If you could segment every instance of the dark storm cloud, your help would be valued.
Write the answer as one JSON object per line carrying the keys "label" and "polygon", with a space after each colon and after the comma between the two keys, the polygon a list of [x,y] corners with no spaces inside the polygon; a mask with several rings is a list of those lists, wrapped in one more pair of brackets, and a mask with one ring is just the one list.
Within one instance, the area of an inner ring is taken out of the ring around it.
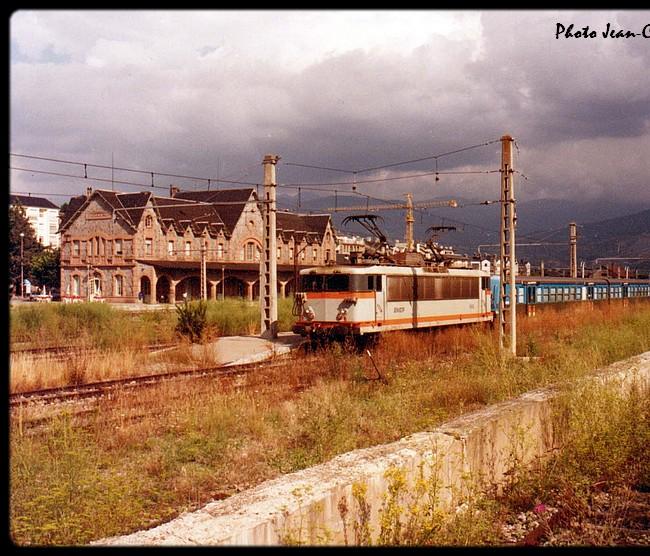
{"label": "dark storm cloud", "polygon": [[[650,203],[647,185],[650,119],[649,41],[554,39],[557,20],[600,29],[609,21],[623,27],[638,27],[639,21],[650,20],[650,13],[567,12],[487,12],[481,15],[482,35],[474,39],[430,33],[417,49],[359,48],[331,53],[300,67],[273,62],[271,57],[240,56],[227,49],[233,42],[217,37],[192,48],[190,57],[168,62],[163,54],[156,58],[145,48],[126,48],[118,42],[103,41],[90,54],[71,63],[27,63],[23,54],[12,66],[11,106],[12,150],[105,163],[114,151],[117,165],[192,175],[261,180],[261,160],[266,152],[282,155],[278,178],[284,182],[351,181],[351,175],[282,166],[287,161],[355,170],[437,154],[511,134],[518,141],[517,164],[529,180],[521,180],[521,197],[597,197],[610,194],[616,184],[620,194],[628,194]],[[362,186],[362,192],[398,198],[408,191],[422,198],[455,195],[493,197],[498,188],[498,176],[446,176],[436,183],[429,177]],[[495,169],[499,163],[499,144],[439,159],[440,171]],[[433,170],[434,160],[356,176],[360,179]],[[103,54],[118,51],[124,62],[102,65]],[[65,53],[57,51],[58,60],[67,60]],[[265,36],[256,39],[263,48]]]}

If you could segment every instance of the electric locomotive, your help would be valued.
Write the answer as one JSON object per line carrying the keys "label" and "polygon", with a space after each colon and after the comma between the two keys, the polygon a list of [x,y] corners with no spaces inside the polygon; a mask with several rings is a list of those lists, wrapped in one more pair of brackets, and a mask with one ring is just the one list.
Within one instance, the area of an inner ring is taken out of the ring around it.
{"label": "electric locomotive", "polygon": [[459,324],[493,321],[492,296],[489,273],[478,269],[431,266],[395,266],[376,264],[368,266],[340,265],[308,268],[300,271],[301,285],[295,296],[295,313],[298,319],[292,330],[304,336],[320,336],[341,337],[351,335],[357,337],[395,330],[418,329]]}

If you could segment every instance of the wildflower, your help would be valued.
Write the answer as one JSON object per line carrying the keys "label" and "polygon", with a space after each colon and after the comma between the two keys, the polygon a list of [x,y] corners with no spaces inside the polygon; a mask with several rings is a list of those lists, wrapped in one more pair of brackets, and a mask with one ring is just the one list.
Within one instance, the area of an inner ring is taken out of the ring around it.
{"label": "wildflower", "polygon": [[542,514],[546,512],[547,508],[546,508],[545,504],[541,503],[537,503],[539,504],[536,504],[533,510],[534,512],[538,514]]}

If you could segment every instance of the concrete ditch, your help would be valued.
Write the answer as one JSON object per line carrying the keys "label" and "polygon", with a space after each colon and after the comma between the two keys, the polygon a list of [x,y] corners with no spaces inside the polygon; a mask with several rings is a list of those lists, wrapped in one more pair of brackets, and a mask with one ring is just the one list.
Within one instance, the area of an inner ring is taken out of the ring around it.
{"label": "concrete ditch", "polygon": [[[378,532],[381,508],[391,481],[391,472],[397,470],[411,484],[424,478],[429,484],[435,481],[440,507],[450,511],[458,504],[462,493],[475,484],[489,484],[498,489],[514,466],[526,466],[557,448],[557,435],[552,416],[552,401],[558,397],[558,389],[545,388],[529,392],[518,397],[457,418],[431,431],[414,434],[393,443],[348,452],[320,465],[271,480],[226,499],[210,503],[198,511],[184,514],[167,523],[146,531],[94,541],[93,545],[134,546],[169,545],[273,545],[297,542],[308,544],[344,544],[346,539],[353,544],[350,524],[345,525],[341,514],[347,509],[352,514],[359,505],[359,492],[363,492],[362,501],[369,505],[367,524],[370,531]],[[602,369],[589,379],[618,386],[625,391],[634,385],[644,388],[650,387],[650,351]]]}

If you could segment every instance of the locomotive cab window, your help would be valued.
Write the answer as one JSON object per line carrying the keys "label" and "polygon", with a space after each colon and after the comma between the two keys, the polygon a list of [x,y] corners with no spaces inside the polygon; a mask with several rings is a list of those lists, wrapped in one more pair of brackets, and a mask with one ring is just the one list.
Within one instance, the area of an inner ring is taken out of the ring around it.
{"label": "locomotive cab window", "polygon": [[308,292],[335,291],[350,291],[350,275],[340,274],[310,274],[303,277],[302,283],[303,287],[303,291]]}
{"label": "locomotive cab window", "polygon": [[371,275],[355,274],[351,275],[345,274],[314,274],[302,275],[302,287],[304,292],[339,291],[382,291],[382,275]]}

